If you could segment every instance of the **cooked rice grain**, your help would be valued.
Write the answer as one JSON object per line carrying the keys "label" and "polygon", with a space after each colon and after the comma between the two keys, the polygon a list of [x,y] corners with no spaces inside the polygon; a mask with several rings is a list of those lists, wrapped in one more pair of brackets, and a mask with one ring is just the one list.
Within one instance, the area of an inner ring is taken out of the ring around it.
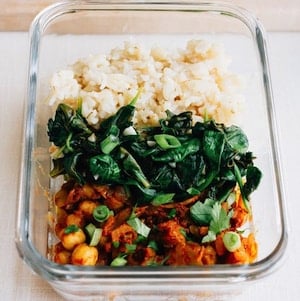
{"label": "cooked rice grain", "polygon": [[241,95],[241,81],[239,77],[228,70],[229,61],[220,45],[202,40],[189,40],[185,49],[171,51],[158,47],[147,49],[138,44],[131,42],[125,42],[123,47],[112,49],[107,55],[103,54],[94,55],[79,60],[67,69],[59,71],[53,75],[51,82],[51,91],[49,99],[49,104],[56,107],[58,103],[64,102],[76,108],[79,98],[82,98],[82,112],[91,126],[98,127],[102,119],[106,118],[115,112],[117,108],[129,103],[140,90],[140,95],[136,106],[135,123],[141,125],[146,124],[155,125],[160,119],[165,117],[165,111],[169,110],[176,114],[180,112],[190,110],[200,120],[205,116],[213,118],[218,122],[231,123],[235,114],[239,111],[243,99]]}

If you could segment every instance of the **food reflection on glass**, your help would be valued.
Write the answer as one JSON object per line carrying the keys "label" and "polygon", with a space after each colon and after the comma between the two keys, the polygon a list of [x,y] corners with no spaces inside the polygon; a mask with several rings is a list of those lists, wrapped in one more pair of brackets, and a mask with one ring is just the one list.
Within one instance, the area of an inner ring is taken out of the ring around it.
{"label": "food reflection on glass", "polygon": [[125,42],[123,46],[112,49],[108,54],[95,55],[79,60],[69,67],[54,74],[51,83],[49,102],[55,111],[48,123],[48,132],[52,162],[51,177],[63,176],[62,187],[54,194],[55,214],[54,231],[58,240],[53,249],[52,259],[59,264],[123,266],[128,265],[152,266],[163,265],[247,264],[256,260],[258,250],[252,218],[250,195],[258,187],[262,173],[254,163],[254,154],[250,151],[247,137],[241,128],[232,122],[239,113],[242,106],[239,77],[228,70],[229,61],[220,45],[205,40],[189,40],[184,49],[169,51],[160,47],[144,48],[137,43]]}

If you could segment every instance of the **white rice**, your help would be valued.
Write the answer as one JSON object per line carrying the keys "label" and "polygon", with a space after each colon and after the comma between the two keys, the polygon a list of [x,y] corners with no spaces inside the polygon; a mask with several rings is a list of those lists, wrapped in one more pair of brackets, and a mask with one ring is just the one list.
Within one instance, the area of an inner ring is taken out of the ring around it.
{"label": "white rice", "polygon": [[159,119],[165,117],[165,111],[169,110],[177,114],[184,111],[192,111],[198,120],[202,120],[204,115],[226,124],[231,123],[236,113],[240,111],[240,107],[243,100],[241,94],[241,79],[228,70],[229,61],[220,45],[202,40],[190,40],[184,49],[170,51],[157,47],[147,49],[136,43],[126,41],[122,47],[113,49],[107,54],[92,55],[79,60],[69,67],[54,74],[51,81],[51,92],[49,98],[49,104],[54,107],[63,102],[68,104],[75,108],[78,103],[78,99],[82,99],[82,113],[90,125],[98,127],[101,120],[115,113],[117,108],[127,104],[140,92],[136,105],[135,124],[157,124]]}

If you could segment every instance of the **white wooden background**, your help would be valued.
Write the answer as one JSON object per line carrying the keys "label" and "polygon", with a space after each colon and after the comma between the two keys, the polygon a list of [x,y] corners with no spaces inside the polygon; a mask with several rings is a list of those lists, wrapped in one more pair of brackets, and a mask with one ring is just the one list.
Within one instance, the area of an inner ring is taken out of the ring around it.
{"label": "white wooden background", "polygon": [[[14,242],[15,216],[17,197],[17,180],[20,161],[22,123],[28,54],[28,36],[26,31],[33,12],[54,1],[48,0],[40,1],[26,0],[19,0],[6,1],[0,0],[0,56],[0,136],[2,141],[0,145],[0,291],[0,300],[11,301],[58,301],[62,300],[44,280],[32,274],[28,267],[19,259]],[[272,32],[268,32],[270,62],[273,85],[275,105],[277,113],[284,179],[288,209],[289,225],[289,244],[286,258],[282,267],[272,275],[267,278],[252,285],[243,295],[231,300],[236,301],[261,301],[265,300],[280,301],[300,301],[300,241],[299,237],[300,229],[300,200],[299,196],[300,178],[299,174],[300,160],[300,132],[299,128],[300,104],[299,92],[300,82],[300,28],[299,24],[300,16],[300,0],[273,0],[265,3],[273,2],[275,6],[281,3],[281,10],[273,16],[284,16],[288,13],[284,10],[284,4],[289,3],[294,10],[289,12],[288,20],[277,19],[272,23],[269,18],[270,13],[259,13],[266,21],[267,29]],[[249,2],[248,6],[256,10],[260,1],[242,1],[232,1],[241,4]],[[13,32],[18,30],[25,30],[25,32]],[[295,15],[299,16],[296,21]]]}
{"label": "white wooden background", "polygon": [[[293,31],[300,30],[300,0],[213,0],[215,1],[232,3],[245,8],[254,13],[264,24],[267,30],[277,31],[281,30],[288,31]],[[35,14],[48,5],[58,2],[60,0],[0,0],[0,31],[28,30],[29,25]],[[197,1],[209,2],[209,0],[193,0]],[[107,0],[108,3],[113,0]],[[164,2],[169,0],[160,0]],[[139,2],[143,0],[135,0]],[[186,0],[180,0],[183,2]]]}

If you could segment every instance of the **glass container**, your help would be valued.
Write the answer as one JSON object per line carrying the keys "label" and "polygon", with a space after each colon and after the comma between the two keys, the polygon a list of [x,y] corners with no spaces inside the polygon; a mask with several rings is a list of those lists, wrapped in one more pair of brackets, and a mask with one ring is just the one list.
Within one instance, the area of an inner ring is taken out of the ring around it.
{"label": "glass container", "polygon": [[[35,17],[30,30],[30,51],[22,162],[20,179],[16,243],[20,255],[32,270],[48,282],[60,294],[70,300],[149,300],[218,300],[243,289],[243,285],[266,276],[273,272],[278,267],[285,252],[287,241],[287,230],[276,128],[266,46],[265,33],[259,21],[250,13],[239,7],[219,3],[194,1],[186,2],[174,1],[170,2],[134,1],[65,1],[48,7]],[[259,247],[259,256],[255,263],[244,265],[223,265],[175,267],[84,267],[68,265],[58,265],[50,260],[48,250],[53,238],[49,214],[52,195],[59,185],[49,178],[51,163],[47,133],[47,121],[52,115],[51,109],[45,104],[49,90],[49,79],[53,73],[72,63],[79,58],[98,53],[103,53],[129,39],[133,38],[144,45],[158,44],[164,47],[181,47],[188,39],[197,37],[220,42],[231,59],[231,70],[245,77],[245,111],[239,123],[248,135],[252,151],[257,155],[256,163],[264,173],[260,187],[252,196],[252,206],[257,239]]]}

